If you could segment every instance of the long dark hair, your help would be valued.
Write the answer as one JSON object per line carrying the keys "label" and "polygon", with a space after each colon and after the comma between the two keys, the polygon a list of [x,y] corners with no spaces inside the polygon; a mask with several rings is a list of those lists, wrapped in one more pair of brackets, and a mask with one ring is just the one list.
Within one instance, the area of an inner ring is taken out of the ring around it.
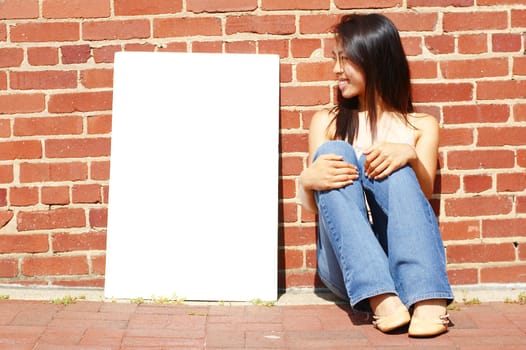
{"label": "long dark hair", "polygon": [[334,29],[335,36],[347,58],[361,69],[365,77],[365,87],[364,106],[360,106],[358,96],[348,99],[343,97],[339,88],[337,105],[334,109],[336,126],[335,137],[352,143],[358,130],[358,123],[357,116],[359,110],[366,110],[374,138],[378,116],[377,105],[381,100],[385,109],[395,112],[407,122],[407,114],[413,112],[413,107],[411,99],[411,88],[409,67],[398,31],[393,23],[385,16],[378,14],[355,14],[343,16]]}

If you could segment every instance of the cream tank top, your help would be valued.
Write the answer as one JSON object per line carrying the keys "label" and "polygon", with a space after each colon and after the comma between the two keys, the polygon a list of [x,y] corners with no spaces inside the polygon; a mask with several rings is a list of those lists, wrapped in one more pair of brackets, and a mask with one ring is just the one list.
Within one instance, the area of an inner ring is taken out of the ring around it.
{"label": "cream tank top", "polygon": [[378,120],[377,126],[376,139],[373,140],[369,123],[364,113],[359,113],[359,126],[358,134],[352,144],[358,158],[371,146],[375,143],[383,142],[396,143],[405,143],[415,147],[415,130],[410,126],[405,123],[402,119],[389,116],[384,116]]}

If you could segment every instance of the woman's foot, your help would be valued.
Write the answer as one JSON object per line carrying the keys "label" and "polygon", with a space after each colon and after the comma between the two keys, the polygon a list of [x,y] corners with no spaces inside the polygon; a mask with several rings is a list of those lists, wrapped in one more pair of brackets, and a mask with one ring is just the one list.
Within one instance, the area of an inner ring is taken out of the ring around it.
{"label": "woman's foot", "polygon": [[409,336],[416,337],[429,337],[441,334],[447,331],[449,321],[446,306],[446,300],[442,299],[432,299],[430,300],[426,300],[416,303],[409,328]]}
{"label": "woman's foot", "polygon": [[398,296],[391,294],[383,294],[370,298],[369,302],[374,314],[373,319],[373,325],[381,331],[386,332],[392,331],[409,323],[410,319],[410,315],[407,309]]}

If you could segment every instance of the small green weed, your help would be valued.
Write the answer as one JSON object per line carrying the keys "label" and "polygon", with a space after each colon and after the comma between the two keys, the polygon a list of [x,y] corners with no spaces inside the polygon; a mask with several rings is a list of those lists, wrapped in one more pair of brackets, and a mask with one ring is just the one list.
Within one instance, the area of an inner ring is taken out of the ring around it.
{"label": "small green weed", "polygon": [[84,300],[87,298],[84,296],[80,296],[76,297],[74,296],[68,295],[61,298],[52,299],[50,302],[53,304],[60,305],[67,305],[74,304],[79,300]]}
{"label": "small green weed", "polygon": [[474,305],[481,304],[481,301],[477,298],[468,299],[464,298],[463,301],[464,304],[467,305]]}
{"label": "small green weed", "polygon": [[504,302],[507,303],[518,304],[522,305],[526,305],[526,292],[521,292],[517,297],[517,299],[505,298]]}
{"label": "small green weed", "polygon": [[253,300],[250,302],[254,305],[259,306],[271,307],[275,305],[275,302],[273,301],[264,301],[258,298]]}
{"label": "small green weed", "polygon": [[7,300],[11,297],[9,295],[0,295],[0,300]]}

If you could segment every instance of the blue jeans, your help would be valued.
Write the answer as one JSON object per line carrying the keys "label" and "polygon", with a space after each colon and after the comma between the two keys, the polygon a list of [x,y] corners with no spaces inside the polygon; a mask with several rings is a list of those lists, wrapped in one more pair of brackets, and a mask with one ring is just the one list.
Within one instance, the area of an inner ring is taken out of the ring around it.
{"label": "blue jeans", "polygon": [[[444,248],[435,214],[427,199],[422,192],[415,174],[410,166],[403,167],[381,180],[373,180],[366,177],[363,169],[365,155],[358,160],[352,146],[344,141],[329,141],[320,146],[313,158],[323,154],[334,153],[342,156],[346,162],[354,164],[359,168],[360,178],[349,185],[339,189],[314,192],[318,210],[318,273],[321,279],[332,292],[343,299],[348,300],[355,310],[369,311],[368,299],[379,294],[392,293],[398,295],[407,308],[419,301],[431,299],[445,299],[450,303],[454,297],[447,278]],[[369,206],[372,225],[368,212],[366,201]]]}

